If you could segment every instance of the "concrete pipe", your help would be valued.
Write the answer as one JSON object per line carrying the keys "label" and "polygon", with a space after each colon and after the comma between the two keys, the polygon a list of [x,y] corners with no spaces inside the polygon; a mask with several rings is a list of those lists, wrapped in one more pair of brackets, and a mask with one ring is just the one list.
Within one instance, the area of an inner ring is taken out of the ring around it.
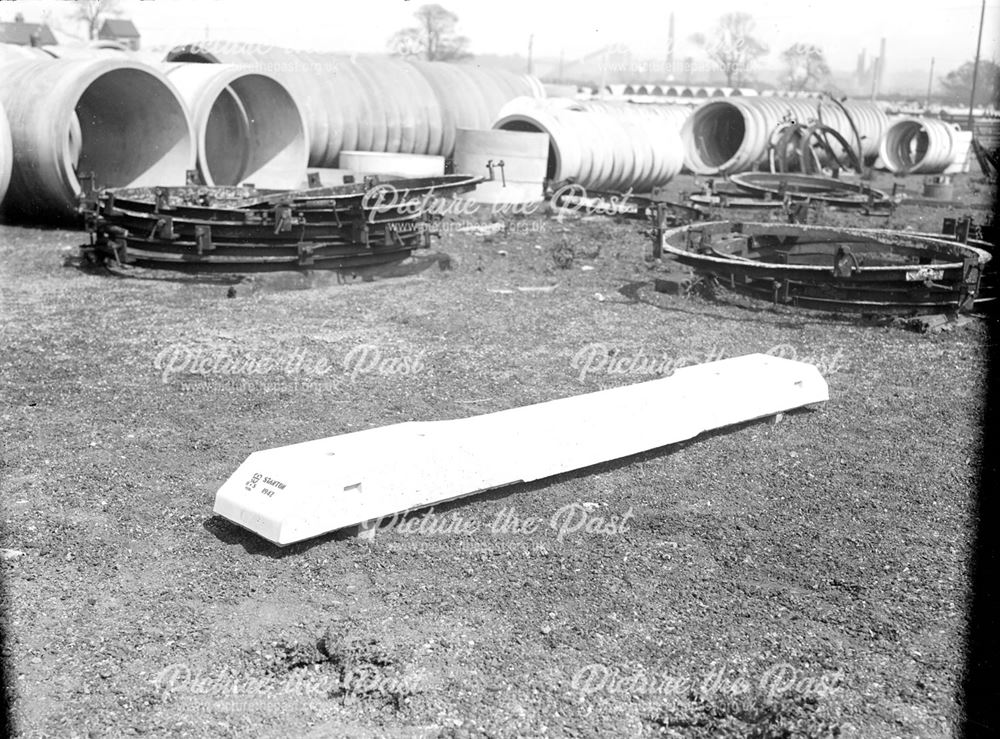
{"label": "concrete pipe", "polygon": [[541,109],[531,112],[506,114],[493,124],[496,130],[547,134],[549,142],[549,150],[547,158],[546,177],[549,181],[558,182],[571,179],[580,182],[584,165],[588,174],[590,169],[589,159],[585,166],[582,159],[579,137],[572,128],[568,128],[553,111]]}
{"label": "concrete pipe", "polygon": [[378,56],[344,57],[213,41],[177,47],[167,54],[167,62],[233,63],[253,67],[259,72],[273,74],[300,103],[308,126],[311,149],[309,164],[314,167],[332,167],[341,149],[450,156],[453,150],[457,127],[488,129],[504,102],[518,95],[544,96],[544,89],[538,79],[493,68],[438,62],[413,62]]}
{"label": "concrete pipe", "polygon": [[892,121],[881,141],[880,156],[887,169],[894,174],[941,174],[952,164],[956,157],[960,130],[959,126],[935,118],[905,118]]}
{"label": "concrete pipe", "polygon": [[411,66],[420,74],[430,87],[435,97],[441,127],[436,150],[431,146],[427,153],[449,156],[454,148],[456,131],[459,126],[460,113],[451,104],[451,89],[447,79],[430,63],[410,62]]}
{"label": "concrete pipe", "polygon": [[[51,60],[8,63],[0,76],[0,103],[6,108],[15,152],[10,189],[4,206],[17,217],[39,220],[73,219],[82,189],[78,175],[93,173],[95,187],[132,187],[185,184],[187,171],[196,167],[196,143],[191,119],[176,87],[157,69],[125,59]],[[73,132],[78,123],[79,135]]]}
{"label": "concrete pipe", "polygon": [[366,130],[359,127],[358,136],[358,150],[369,151],[385,151],[388,138],[388,116],[385,101],[381,99],[376,92],[376,83],[365,66],[360,65],[355,61],[351,61],[351,73],[362,89],[362,100],[366,101],[370,125]]}
{"label": "concrete pipe", "polygon": [[165,62],[212,64],[235,64],[255,72],[270,75],[279,81],[297,102],[307,126],[307,137],[310,144],[309,166],[323,166],[327,164],[327,153],[330,137],[330,126],[325,104],[326,94],[318,80],[319,61],[307,53],[275,48],[219,41],[206,42],[179,46],[168,52],[165,58]]}
{"label": "concrete pipe", "polygon": [[[545,134],[495,130],[478,130],[458,129],[454,153],[454,172],[484,177],[492,179],[479,184],[475,190],[459,196],[479,203],[508,204],[536,203],[543,200],[549,147],[549,139]],[[487,166],[503,161],[503,167]]]}
{"label": "concrete pipe", "polygon": [[13,147],[9,125],[2,104],[0,104],[0,206],[2,206],[10,181],[13,162]]}
{"label": "concrete pipe", "polygon": [[340,168],[363,175],[368,174],[387,175],[405,177],[432,177],[444,175],[445,157],[437,156],[375,152],[343,151],[340,155]]}
{"label": "concrete pipe", "polygon": [[[686,167],[696,174],[734,173],[754,169],[766,160],[771,134],[785,122],[805,123],[819,120],[837,130],[852,146],[856,139],[848,119],[838,106],[815,99],[766,97],[735,97],[707,102],[698,107],[685,121],[681,133],[684,145]],[[844,105],[859,130],[863,158],[870,159],[877,155],[879,142],[887,124],[887,117],[874,103],[848,102]]]}
{"label": "concrete pipe", "polygon": [[677,117],[645,110],[646,106],[606,106],[600,103],[588,109],[587,104],[568,100],[519,98],[506,104],[494,128],[503,130],[547,133],[551,139],[547,177],[555,182],[571,179],[593,190],[645,192],[667,183],[680,172],[683,162],[683,150]]}
{"label": "concrete pipe", "polygon": [[401,123],[402,135],[399,153],[428,154],[432,112],[436,105],[436,98],[430,85],[410,64],[395,58],[378,59],[381,65],[385,67],[394,89],[394,95],[401,105]]}
{"label": "concrete pipe", "polygon": [[162,70],[178,89],[189,108],[197,137],[198,167],[204,182],[209,185],[236,185],[248,181],[262,187],[294,189],[303,180],[309,157],[308,133],[299,105],[288,90],[271,75],[249,71],[236,65],[178,64],[163,65]]}
{"label": "concrete pipe", "polygon": [[8,63],[36,60],[47,60],[53,58],[40,47],[28,47],[17,45],[0,43],[0,67]]}

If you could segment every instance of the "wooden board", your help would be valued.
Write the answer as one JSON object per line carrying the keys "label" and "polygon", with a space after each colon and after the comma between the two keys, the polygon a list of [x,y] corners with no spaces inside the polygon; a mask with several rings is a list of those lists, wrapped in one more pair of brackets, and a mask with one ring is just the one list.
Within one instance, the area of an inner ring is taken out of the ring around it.
{"label": "wooden board", "polygon": [[402,423],[253,453],[217,491],[214,512],[281,546],[356,524],[519,482],[532,481],[686,440],[703,432],[828,400],[828,386],[815,366],[774,356],[755,354],[680,369],[662,379],[456,420]]}

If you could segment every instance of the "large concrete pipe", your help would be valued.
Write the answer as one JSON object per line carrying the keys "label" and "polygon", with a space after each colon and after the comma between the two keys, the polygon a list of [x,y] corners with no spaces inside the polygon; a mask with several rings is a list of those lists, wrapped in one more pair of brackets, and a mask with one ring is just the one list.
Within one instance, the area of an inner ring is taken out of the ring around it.
{"label": "large concrete pipe", "polygon": [[7,190],[10,181],[13,161],[13,148],[10,129],[3,106],[0,103],[0,206],[2,206]]}
{"label": "large concrete pipe", "polygon": [[540,202],[544,197],[544,185],[548,161],[549,139],[545,134],[500,130],[480,130],[458,129],[453,157],[455,172],[489,178],[474,190],[459,196],[479,203],[499,204],[503,203],[516,204]]}
{"label": "large concrete pipe", "polygon": [[299,99],[308,125],[311,148],[309,164],[314,167],[333,167],[341,150],[357,150],[449,156],[452,152],[457,127],[488,128],[504,102],[518,95],[544,95],[544,89],[536,79],[499,69],[439,62],[414,62],[376,55],[340,56],[275,48],[257,49],[220,41],[177,47],[166,55],[169,62],[236,63],[272,73]]}
{"label": "large concrete pipe", "polygon": [[53,60],[8,63],[0,76],[0,103],[7,109],[14,149],[14,166],[4,209],[17,217],[31,219],[73,219],[82,189],[79,176],[93,172],[95,187],[183,185],[188,171],[196,167],[195,135],[189,114],[175,86],[158,70],[126,59]]}
{"label": "large concrete pipe", "polygon": [[250,71],[235,65],[215,65],[178,63],[163,65],[162,69],[180,92],[190,111],[197,139],[198,167],[204,182],[209,185],[236,185],[248,181],[262,187],[294,189],[302,182],[309,158],[308,133],[298,103],[288,90],[271,75]]}
{"label": "large concrete pipe", "polygon": [[[765,161],[772,133],[784,122],[802,123],[819,120],[836,130],[853,146],[856,140],[850,122],[838,106],[814,99],[767,97],[734,97],[707,102],[698,107],[685,122],[682,129],[686,166],[696,174],[734,173],[753,169]],[[873,159],[878,153],[878,146],[888,122],[886,115],[873,103],[850,101],[844,104],[861,136],[862,158]]]}
{"label": "large concrete pipe", "polygon": [[310,144],[309,166],[333,166],[327,157],[328,148],[337,148],[330,143],[331,134],[326,102],[330,95],[329,91],[322,83],[329,69],[339,63],[348,63],[330,54],[328,59],[317,59],[317,55],[277,48],[259,47],[221,41],[183,45],[172,49],[166,56],[165,61],[174,63],[235,64],[254,72],[270,75],[279,81],[297,102],[307,126],[307,137]]}
{"label": "large concrete pipe", "polygon": [[944,172],[954,161],[958,153],[960,126],[937,119],[909,117],[895,120],[891,122],[881,141],[880,156],[887,169],[896,174],[938,174]]}
{"label": "large concrete pipe", "polygon": [[[680,172],[683,162],[683,150],[679,130],[683,114],[649,110],[640,105],[589,104],[565,99],[540,100],[519,98],[505,105],[494,127],[501,130],[548,133],[550,140],[547,175],[555,182],[571,179],[593,190],[644,192],[665,184]],[[671,106],[653,106],[665,109]]]}
{"label": "large concrete pipe", "polygon": [[0,67],[8,63],[43,59],[47,60],[53,58],[40,47],[29,47],[11,44],[0,43]]}

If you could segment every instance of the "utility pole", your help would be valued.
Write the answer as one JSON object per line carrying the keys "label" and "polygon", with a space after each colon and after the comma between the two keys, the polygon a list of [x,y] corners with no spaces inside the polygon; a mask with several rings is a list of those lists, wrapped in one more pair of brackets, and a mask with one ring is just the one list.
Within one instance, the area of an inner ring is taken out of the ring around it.
{"label": "utility pole", "polygon": [[933,75],[934,71],[935,59],[932,57],[930,65],[930,69],[925,105],[925,110],[929,108],[930,106],[933,82]]}
{"label": "utility pole", "polygon": [[534,34],[529,35],[528,47],[528,51],[527,72],[529,75],[533,74],[533,46]]}
{"label": "utility pole", "polygon": [[975,98],[978,70],[980,59],[982,33],[984,20],[986,0],[982,0],[980,21],[976,52],[972,80],[972,89],[970,94],[970,98],[968,120],[968,129],[973,132],[974,120],[973,110]]}
{"label": "utility pole", "polygon": [[669,81],[674,80],[674,61],[675,39],[675,20],[674,13],[671,12],[669,18],[668,45],[667,49],[666,72],[665,78]]}

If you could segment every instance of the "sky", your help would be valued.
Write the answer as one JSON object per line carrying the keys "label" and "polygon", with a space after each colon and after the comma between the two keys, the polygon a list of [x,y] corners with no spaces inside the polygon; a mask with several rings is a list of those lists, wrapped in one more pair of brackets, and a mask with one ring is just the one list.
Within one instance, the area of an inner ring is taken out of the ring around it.
{"label": "sky", "polygon": [[[636,55],[664,58],[671,12],[675,17],[676,59],[703,54],[690,40],[691,34],[710,31],[721,14],[748,11],[756,20],[757,36],[771,48],[771,55],[761,66],[779,66],[778,53],[794,43],[819,45],[834,70],[853,71],[859,51],[866,48],[870,58],[878,53],[880,38],[887,38],[887,80],[907,69],[927,73],[933,56],[937,77],[974,58],[980,8],[980,0],[884,0],[772,0],[755,4],[725,0],[686,2],[623,0],[541,0],[440,0],[440,4],[459,15],[458,31],[471,39],[471,52],[526,55],[531,35],[536,58],[564,56],[568,62],[613,44],[626,44]],[[329,0],[119,0],[123,9],[139,26],[145,49],[165,47],[212,38],[330,51],[385,52],[387,39],[398,29],[411,25],[420,0]],[[28,20],[39,20],[47,11],[69,31],[74,25],[64,20],[71,13],[73,0],[14,0],[0,3],[0,20],[11,20],[15,12],[22,12]],[[1000,0],[987,0],[982,57],[1000,60]]]}

